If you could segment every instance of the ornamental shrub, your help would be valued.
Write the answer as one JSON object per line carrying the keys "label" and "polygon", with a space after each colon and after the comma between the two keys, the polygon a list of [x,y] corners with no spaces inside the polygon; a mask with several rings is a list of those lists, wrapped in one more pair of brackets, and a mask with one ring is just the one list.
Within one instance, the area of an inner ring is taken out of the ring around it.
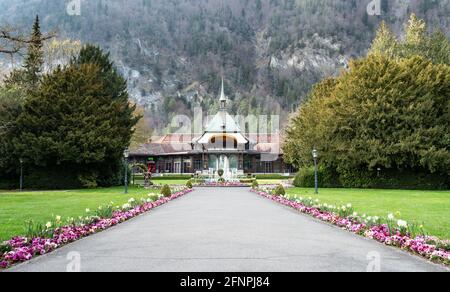
{"label": "ornamental shrub", "polygon": [[218,174],[221,178],[224,174],[224,170],[223,169],[219,169],[218,172]]}
{"label": "ornamental shrub", "polygon": [[256,190],[257,189],[259,188],[259,185],[257,180],[254,180],[252,184],[252,189]]}
{"label": "ornamental shrub", "polygon": [[161,190],[161,194],[165,197],[169,197],[173,194],[172,193],[170,186],[166,184],[166,185],[163,186]]}
{"label": "ornamental shrub", "polygon": [[188,180],[186,184],[186,187],[190,189],[194,188],[193,187],[192,181],[190,180]]}
{"label": "ornamental shrub", "polygon": [[283,185],[279,184],[281,185],[279,185],[274,189],[273,194],[277,196],[284,196],[286,194],[285,187],[284,189]]}

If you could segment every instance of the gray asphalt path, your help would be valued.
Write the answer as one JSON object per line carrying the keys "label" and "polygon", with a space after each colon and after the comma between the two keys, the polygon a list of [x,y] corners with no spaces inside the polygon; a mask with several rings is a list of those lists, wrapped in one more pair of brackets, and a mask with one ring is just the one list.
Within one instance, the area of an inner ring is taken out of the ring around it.
{"label": "gray asphalt path", "polygon": [[11,271],[63,271],[79,267],[81,271],[167,271],[196,272],[240,272],[295,271],[366,271],[368,267],[375,268],[380,267],[381,271],[447,271],[442,267],[438,266],[404,252],[352,234],[321,222],[251,193],[248,189],[234,188],[201,188],[186,196],[139,217],[103,232],[76,242],[47,255],[15,267]]}

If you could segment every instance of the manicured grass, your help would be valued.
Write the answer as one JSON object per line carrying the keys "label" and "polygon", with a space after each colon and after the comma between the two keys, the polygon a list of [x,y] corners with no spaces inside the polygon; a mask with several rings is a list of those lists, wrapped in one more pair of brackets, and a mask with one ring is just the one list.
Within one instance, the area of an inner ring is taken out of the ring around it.
{"label": "manicured grass", "polygon": [[17,192],[0,191],[0,241],[7,240],[14,236],[23,235],[25,223],[28,220],[45,223],[52,219],[53,216],[61,216],[65,220],[66,218],[84,216],[86,209],[95,210],[101,205],[105,205],[111,202],[120,206],[127,202],[130,198],[140,199],[152,192],[158,192],[140,188],[130,187],[129,194],[125,195],[123,187],[117,187],[113,188],[85,190],[55,191]]}
{"label": "manicured grass", "polygon": [[319,195],[314,195],[314,189],[295,188],[287,190],[287,194],[305,198],[318,198],[323,205],[325,203],[339,206],[350,202],[359,214],[365,213],[369,216],[377,216],[386,218],[389,213],[401,212],[401,219],[411,222],[415,221],[424,224],[425,230],[428,234],[437,236],[443,239],[450,239],[450,191],[420,191],[398,190],[373,190],[351,189],[319,189]]}

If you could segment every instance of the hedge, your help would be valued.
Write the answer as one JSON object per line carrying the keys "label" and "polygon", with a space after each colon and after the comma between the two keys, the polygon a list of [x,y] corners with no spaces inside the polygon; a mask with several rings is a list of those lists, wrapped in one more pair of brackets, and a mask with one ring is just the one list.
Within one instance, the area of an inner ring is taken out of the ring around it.
{"label": "hedge", "polygon": [[[328,188],[362,188],[385,189],[438,190],[446,190],[450,188],[450,179],[448,175],[440,174],[432,174],[428,173],[423,170],[398,170],[394,169],[379,171],[370,171],[366,169],[357,169],[338,173],[335,171],[321,167],[318,172],[319,187]],[[294,180],[295,187],[303,187],[310,188],[314,187],[315,182],[314,175],[314,168],[304,168],[299,171]]]}

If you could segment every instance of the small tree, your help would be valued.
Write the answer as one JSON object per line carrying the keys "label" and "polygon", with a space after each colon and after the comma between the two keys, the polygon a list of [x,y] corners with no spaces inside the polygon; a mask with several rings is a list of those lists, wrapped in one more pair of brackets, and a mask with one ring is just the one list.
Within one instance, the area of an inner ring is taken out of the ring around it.
{"label": "small tree", "polygon": [[186,184],[186,187],[190,189],[194,188],[193,187],[192,181],[190,180],[188,180]]}
{"label": "small tree", "polygon": [[276,196],[284,196],[286,194],[285,189],[283,186],[283,184],[282,186],[281,184],[277,186],[274,190],[273,194]]}
{"label": "small tree", "polygon": [[161,194],[165,197],[169,197],[173,194],[172,193],[170,186],[166,184],[166,185],[163,186],[161,190]]}

